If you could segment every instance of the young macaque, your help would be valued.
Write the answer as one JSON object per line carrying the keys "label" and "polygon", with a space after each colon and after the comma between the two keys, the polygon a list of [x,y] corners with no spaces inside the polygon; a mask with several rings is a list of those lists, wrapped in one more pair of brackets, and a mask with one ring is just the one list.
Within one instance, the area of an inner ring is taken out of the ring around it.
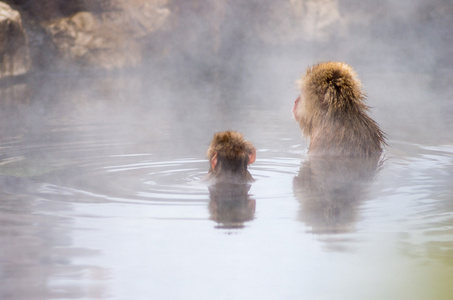
{"label": "young macaque", "polygon": [[256,150],[250,141],[246,141],[241,133],[233,131],[224,131],[215,134],[207,153],[208,159],[209,157],[210,167],[208,177],[214,179],[216,182],[223,181],[235,183],[245,183],[253,181],[253,178],[248,170],[248,165],[254,163],[256,158]]}
{"label": "young macaque", "polygon": [[254,180],[248,169],[248,165],[254,163],[256,159],[256,150],[252,143],[245,140],[241,133],[233,131],[215,133],[207,153],[210,164],[210,168],[207,178],[210,182],[209,189],[210,197],[209,210],[211,215],[211,219],[219,223],[218,228],[240,228],[244,226],[244,223],[253,219],[255,210],[255,200],[250,198],[249,194],[250,184]]}
{"label": "young macaque", "polygon": [[308,153],[312,155],[335,155],[364,156],[381,153],[385,144],[385,135],[380,129],[378,125],[367,113],[369,107],[364,103],[365,95],[361,88],[361,83],[357,77],[356,72],[347,64],[340,62],[328,62],[318,64],[308,68],[305,75],[297,82],[302,92],[295,102],[293,110],[294,117],[299,124],[304,135],[310,138],[310,143]]}

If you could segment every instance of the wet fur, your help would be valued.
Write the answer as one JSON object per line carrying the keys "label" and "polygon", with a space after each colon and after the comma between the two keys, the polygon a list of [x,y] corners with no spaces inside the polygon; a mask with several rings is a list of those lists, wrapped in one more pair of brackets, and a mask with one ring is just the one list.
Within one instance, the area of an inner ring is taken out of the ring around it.
{"label": "wet fur", "polygon": [[233,182],[245,182],[254,181],[247,169],[249,162],[249,155],[255,152],[255,148],[251,142],[245,140],[241,133],[233,131],[227,131],[221,132],[215,134],[208,150],[207,153],[210,163],[216,154],[217,162],[214,169],[210,166],[208,177]]}
{"label": "wet fur", "polygon": [[329,62],[318,64],[308,68],[306,74],[297,82],[301,91],[300,99],[294,108],[294,115],[300,126],[304,135],[310,138],[309,155],[370,155],[382,152],[385,141],[385,136],[375,121],[369,117],[367,112],[369,108],[365,103],[365,95],[362,90],[361,83],[356,73],[349,65],[339,62]]}

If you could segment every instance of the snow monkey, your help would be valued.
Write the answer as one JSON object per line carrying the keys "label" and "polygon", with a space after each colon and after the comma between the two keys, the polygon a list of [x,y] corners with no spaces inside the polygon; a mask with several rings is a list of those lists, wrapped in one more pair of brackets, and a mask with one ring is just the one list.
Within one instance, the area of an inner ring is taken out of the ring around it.
{"label": "snow monkey", "polygon": [[253,163],[256,158],[256,150],[250,141],[246,141],[241,133],[234,131],[226,131],[224,132],[215,133],[207,153],[208,159],[209,157],[210,167],[208,177],[218,181],[241,182],[245,183],[254,180],[248,170],[248,165]]}
{"label": "snow monkey", "polygon": [[295,102],[293,109],[294,116],[304,135],[310,139],[308,154],[313,155],[332,155],[365,156],[381,153],[385,143],[385,135],[380,129],[378,125],[367,113],[369,107],[364,103],[365,95],[362,90],[360,81],[355,71],[347,64],[340,62],[325,62],[309,67],[304,75],[297,82],[300,89],[300,95]]}

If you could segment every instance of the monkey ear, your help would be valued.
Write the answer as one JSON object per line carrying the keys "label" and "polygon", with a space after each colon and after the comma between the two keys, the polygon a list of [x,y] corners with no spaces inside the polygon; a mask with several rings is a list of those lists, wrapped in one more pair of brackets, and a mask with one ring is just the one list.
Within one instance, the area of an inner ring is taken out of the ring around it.
{"label": "monkey ear", "polygon": [[250,154],[249,155],[249,160],[248,164],[251,164],[255,162],[256,158],[256,152],[255,150]]}
{"label": "monkey ear", "polygon": [[211,159],[210,158],[211,170],[214,171],[217,164],[217,152],[214,152],[214,153]]}

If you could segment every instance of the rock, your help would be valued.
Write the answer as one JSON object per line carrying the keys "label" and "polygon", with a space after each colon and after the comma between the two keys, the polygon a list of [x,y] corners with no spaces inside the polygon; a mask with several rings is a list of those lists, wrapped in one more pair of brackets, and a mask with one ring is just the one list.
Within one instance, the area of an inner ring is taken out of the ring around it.
{"label": "rock", "polygon": [[163,24],[170,12],[165,6],[166,0],[135,0],[131,1],[123,0],[101,1],[104,6],[91,6],[95,10],[105,10],[98,12],[81,11],[69,17],[43,22],[43,26],[49,33],[61,56],[68,62],[74,62],[86,66],[93,66],[108,69],[135,66],[142,60],[143,38],[151,34]]}
{"label": "rock", "polygon": [[30,59],[28,46],[27,35],[22,25],[21,17],[18,11],[13,9],[5,3],[0,2],[0,78],[7,76],[15,76],[27,73],[30,67]]}

